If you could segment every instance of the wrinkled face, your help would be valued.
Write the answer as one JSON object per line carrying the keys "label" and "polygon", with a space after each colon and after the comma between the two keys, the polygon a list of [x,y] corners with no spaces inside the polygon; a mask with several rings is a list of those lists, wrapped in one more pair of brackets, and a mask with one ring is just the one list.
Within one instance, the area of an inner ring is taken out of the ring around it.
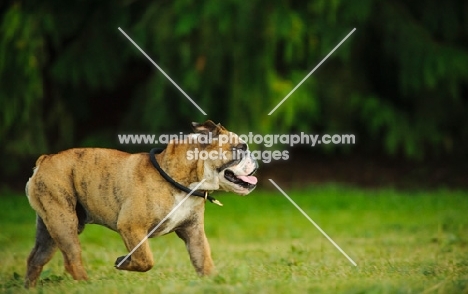
{"label": "wrinkled face", "polygon": [[200,142],[207,142],[201,144],[202,148],[198,151],[199,159],[204,160],[204,178],[216,180],[219,185],[219,188],[226,191],[230,191],[242,195],[246,195],[252,191],[256,186],[257,182],[257,178],[253,175],[256,171],[258,167],[258,163],[253,157],[246,143],[239,138],[236,134],[228,131],[220,125],[214,124],[211,120],[201,124],[193,123],[195,135]]}

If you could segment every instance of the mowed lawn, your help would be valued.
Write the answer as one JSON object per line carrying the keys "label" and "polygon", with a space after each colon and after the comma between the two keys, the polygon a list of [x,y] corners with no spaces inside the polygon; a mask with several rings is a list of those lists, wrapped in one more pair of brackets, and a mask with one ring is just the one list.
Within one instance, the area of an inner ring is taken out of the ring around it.
{"label": "mowed lawn", "polygon": [[[303,293],[468,293],[468,192],[447,190],[425,191],[368,190],[331,185],[299,190],[285,190],[334,241],[358,264],[356,268],[276,189],[255,191],[246,197],[217,193],[216,197],[223,202],[224,208],[208,203],[206,207],[206,232],[212,248],[212,254],[219,273],[213,277],[200,278],[196,275],[182,241],[172,234],[150,240],[156,264],[151,271],[144,273],[117,271],[113,266],[116,257],[127,254],[118,233],[95,225],[88,225],[81,237],[84,261],[90,280],[86,282],[74,282],[64,271],[61,253],[57,253],[45,269],[34,293]],[[0,293],[28,293],[22,286],[25,269],[25,262],[34,241],[35,216],[24,195],[0,195]]]}

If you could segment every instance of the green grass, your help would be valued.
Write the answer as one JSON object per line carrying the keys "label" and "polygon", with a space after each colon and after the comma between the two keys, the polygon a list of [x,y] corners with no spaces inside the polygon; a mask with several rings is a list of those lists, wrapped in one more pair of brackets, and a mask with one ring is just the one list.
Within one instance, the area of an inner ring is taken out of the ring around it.
{"label": "green grass", "polygon": [[[86,282],[75,282],[64,272],[61,254],[57,253],[46,267],[35,293],[275,293],[468,293],[468,192],[443,190],[419,192],[401,192],[388,189],[378,190],[365,190],[331,185],[315,187],[306,190],[286,191],[309,215],[359,266],[354,266],[276,190],[256,191],[246,197],[216,194],[225,207],[206,204],[206,231],[219,274],[209,278],[198,278],[191,265],[183,243],[173,234],[150,240],[156,264],[148,273],[136,273],[114,270],[113,265],[116,258],[126,253],[119,235],[103,227],[88,225],[81,237],[83,256],[90,280]],[[2,195],[0,202],[2,210],[0,214],[0,291],[8,293],[28,293],[22,286],[26,259],[34,241],[34,214],[24,196]]]}

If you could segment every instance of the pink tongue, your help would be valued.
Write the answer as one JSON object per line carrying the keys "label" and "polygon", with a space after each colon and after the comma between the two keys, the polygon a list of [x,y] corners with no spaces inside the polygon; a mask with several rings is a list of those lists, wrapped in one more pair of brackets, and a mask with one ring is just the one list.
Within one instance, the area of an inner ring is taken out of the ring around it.
{"label": "pink tongue", "polygon": [[237,178],[238,178],[245,182],[255,185],[257,182],[258,181],[256,177],[254,176],[237,176]]}

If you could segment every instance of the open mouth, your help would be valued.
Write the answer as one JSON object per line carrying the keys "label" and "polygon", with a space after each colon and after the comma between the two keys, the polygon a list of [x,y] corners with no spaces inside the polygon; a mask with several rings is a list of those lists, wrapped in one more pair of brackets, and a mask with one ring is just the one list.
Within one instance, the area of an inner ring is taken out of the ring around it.
{"label": "open mouth", "polygon": [[258,180],[257,179],[253,174],[255,173],[255,170],[251,173],[248,175],[236,175],[229,169],[224,172],[224,176],[227,180],[231,182],[239,185],[244,188],[251,189],[253,189],[256,185]]}

